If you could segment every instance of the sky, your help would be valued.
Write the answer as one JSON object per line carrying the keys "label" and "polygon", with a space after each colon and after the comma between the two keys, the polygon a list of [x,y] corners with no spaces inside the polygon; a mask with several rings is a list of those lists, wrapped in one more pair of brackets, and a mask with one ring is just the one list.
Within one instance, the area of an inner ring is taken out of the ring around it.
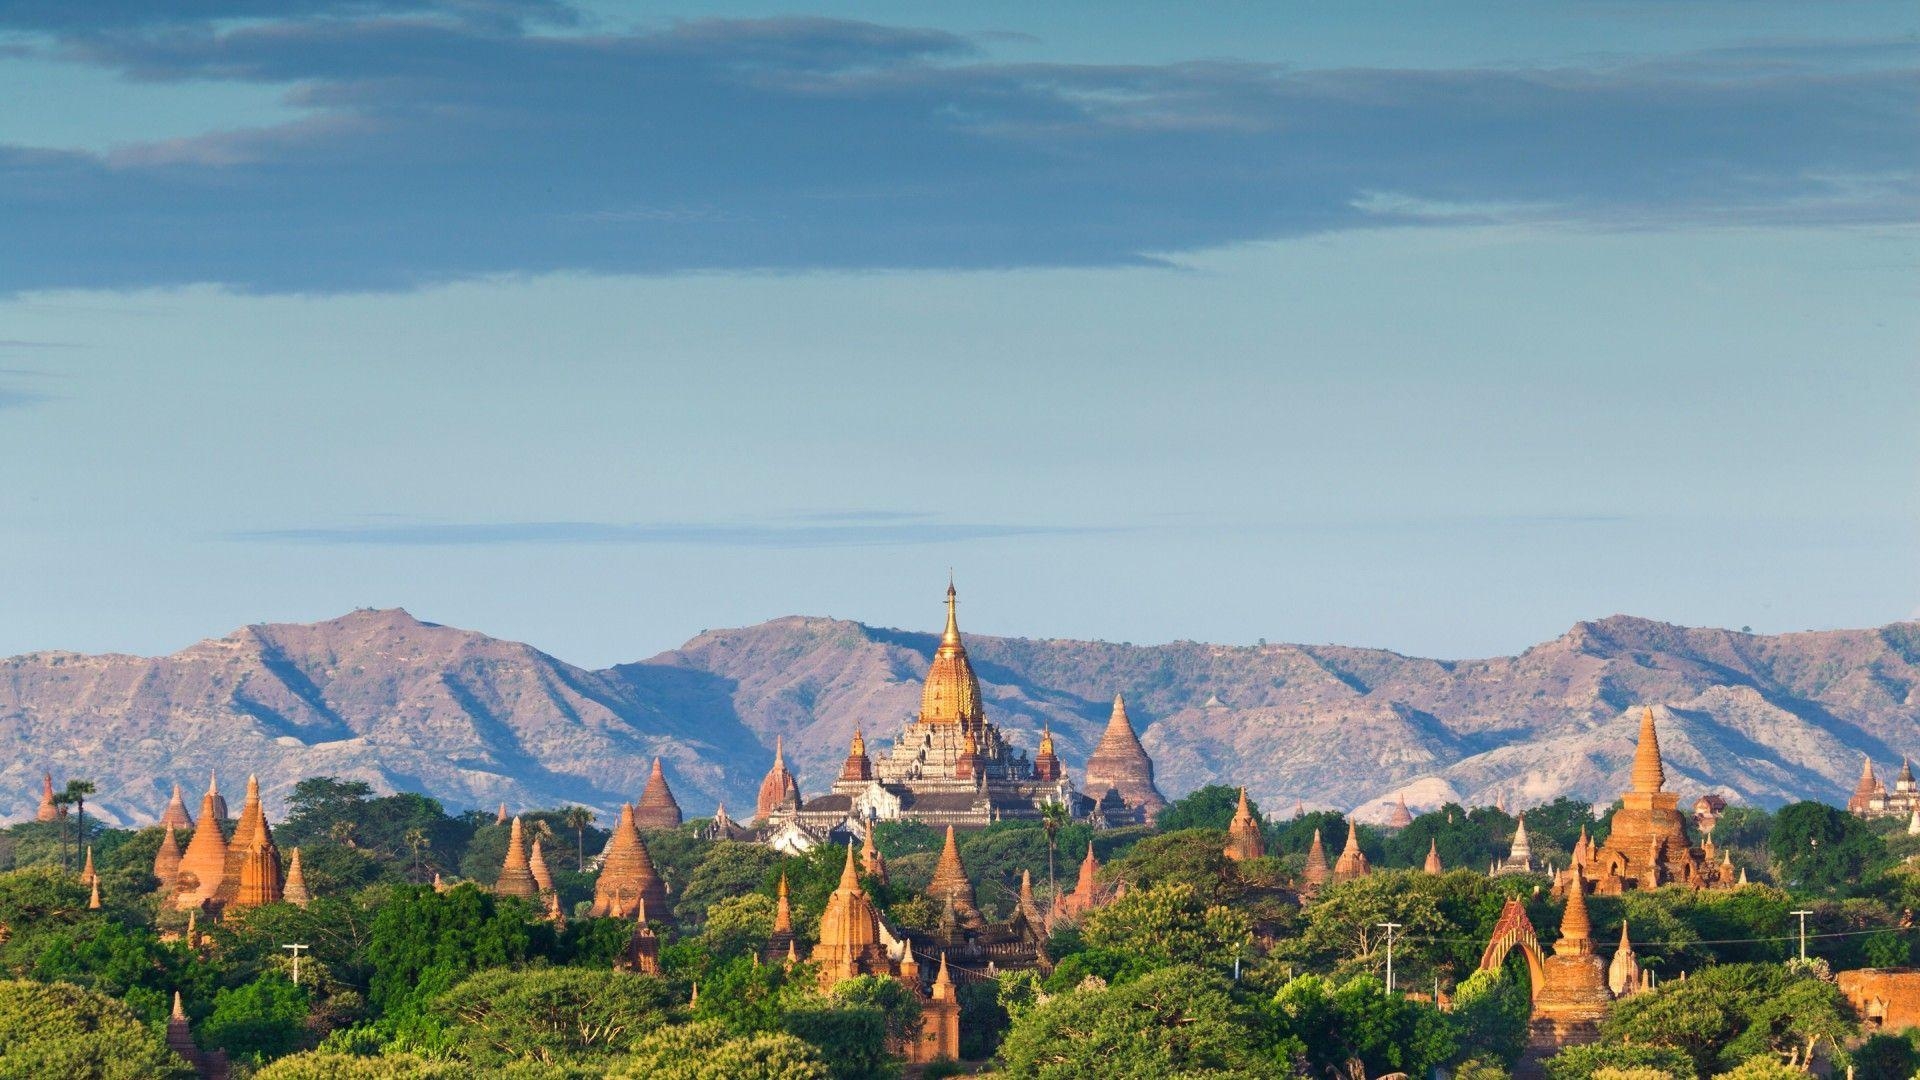
{"label": "sky", "polygon": [[844,2],[662,6],[556,0],[20,0],[0,4],[0,546],[0,655],[41,649],[165,653],[250,622],[314,620],[373,605],[523,641],[592,667],[651,656],[702,631],[802,613],[934,631],[951,571],[970,631],[1117,641],[1336,642],[1453,658],[1511,653],[1613,612],[1771,633],[1920,619],[1920,112],[1920,10],[1907,3],[1067,4]]}

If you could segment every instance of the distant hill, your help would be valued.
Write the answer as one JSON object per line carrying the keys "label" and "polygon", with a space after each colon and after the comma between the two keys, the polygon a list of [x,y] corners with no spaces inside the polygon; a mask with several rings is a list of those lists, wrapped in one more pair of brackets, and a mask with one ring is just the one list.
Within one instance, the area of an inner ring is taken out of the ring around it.
{"label": "distant hill", "polygon": [[[0,813],[30,814],[41,770],[95,779],[100,810],[113,821],[150,821],[178,778],[196,796],[213,768],[231,790],[257,771],[272,801],[304,775],[333,774],[438,796],[452,807],[533,806],[576,800],[605,808],[638,796],[652,754],[660,754],[688,814],[709,812],[717,798],[745,810],[779,733],[808,791],[826,787],[856,726],[884,743],[914,709],[935,636],[802,616],[702,634],[676,651],[599,672],[572,667],[529,646],[421,621],[396,611],[360,611],[318,624],[253,626],[161,658],[39,652],[0,661]],[[1657,707],[1671,788],[1689,796],[1709,789],[1766,805],[1799,798],[1844,799],[1867,753],[1888,768],[1920,740],[1920,624],[1770,636],[1686,628],[1621,616],[1586,623],[1515,657],[1447,662],[1342,646],[1168,644],[1154,646],[968,636],[991,716],[1029,748],[1049,723],[1073,772],[1100,736],[1114,691],[1123,691],[1170,798],[1207,782],[1243,783],[1267,807],[1361,807],[1362,817],[1381,817],[1398,789],[1416,809],[1449,799],[1529,805],[1565,793],[1606,804],[1625,786],[1640,703]]]}

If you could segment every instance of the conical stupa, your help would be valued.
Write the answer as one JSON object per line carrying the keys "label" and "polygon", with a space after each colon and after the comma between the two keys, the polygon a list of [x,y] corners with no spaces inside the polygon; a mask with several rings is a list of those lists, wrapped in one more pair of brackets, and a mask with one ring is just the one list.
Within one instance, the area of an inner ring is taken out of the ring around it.
{"label": "conical stupa", "polygon": [[193,828],[193,821],[185,806],[181,787],[176,781],[172,788],[172,795],[157,824],[163,827],[169,826],[184,831]]}
{"label": "conical stupa", "polygon": [[536,881],[530,871],[523,825],[520,818],[516,817],[511,820],[511,829],[502,869],[493,890],[498,895],[531,899],[536,897],[539,891]]}
{"label": "conical stupa", "polygon": [[635,825],[641,829],[671,829],[679,827],[683,820],[682,811],[671,791],[665,776],[660,757],[655,757],[639,803],[635,811]]}
{"label": "conical stupa", "polygon": [[1150,822],[1165,805],[1166,801],[1155,785],[1152,762],[1137,737],[1127,712],[1123,694],[1116,694],[1107,727],[1098,745],[1088,759],[1084,770],[1083,790],[1088,795],[1097,799],[1110,789],[1118,791],[1128,807],[1139,809],[1143,821]]}

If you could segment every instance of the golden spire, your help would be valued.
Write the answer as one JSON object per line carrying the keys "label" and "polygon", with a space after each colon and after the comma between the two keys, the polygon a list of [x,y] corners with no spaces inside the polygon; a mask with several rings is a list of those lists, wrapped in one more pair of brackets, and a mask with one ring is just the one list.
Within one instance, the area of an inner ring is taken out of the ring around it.
{"label": "golden spire", "polygon": [[1650,706],[1644,710],[1640,725],[1638,744],[1635,755],[1632,773],[1632,790],[1636,792],[1659,792],[1664,785],[1664,773],[1654,716]]}
{"label": "golden spire", "polygon": [[1424,864],[1424,871],[1429,874],[1440,874],[1444,872],[1442,863],[1437,852],[1437,838],[1432,838],[1430,842],[1430,849]]}
{"label": "golden spire", "polygon": [[1043,731],[1038,750],[1038,755],[1054,755],[1054,746],[1049,724],[1043,724]]}
{"label": "golden spire", "polygon": [[92,879],[91,886],[91,894],[87,907],[92,910],[97,910],[101,908],[101,901],[99,880],[97,876]]}
{"label": "golden spire", "polygon": [[919,720],[924,724],[968,724],[983,720],[979,683],[961,640],[957,624],[957,596],[951,582],[948,589],[946,624],[925,681]]}
{"label": "golden spire", "polygon": [[854,757],[866,756],[866,747],[862,730],[857,726],[850,747],[849,756]]}

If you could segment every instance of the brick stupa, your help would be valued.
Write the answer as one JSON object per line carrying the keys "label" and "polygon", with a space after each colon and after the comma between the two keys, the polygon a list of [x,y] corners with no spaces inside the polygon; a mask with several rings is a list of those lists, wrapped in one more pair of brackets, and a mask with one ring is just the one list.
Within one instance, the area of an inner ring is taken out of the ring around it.
{"label": "brick stupa", "polygon": [[1102,799],[1110,789],[1118,792],[1128,808],[1136,810],[1142,822],[1150,822],[1167,803],[1155,785],[1152,762],[1138,739],[1128,716],[1123,695],[1116,694],[1107,727],[1099,743],[1086,763],[1083,780],[1083,793],[1097,800]]}
{"label": "brick stupa", "polygon": [[642,900],[654,919],[664,918],[669,910],[664,886],[651,860],[650,855],[635,823],[634,807],[625,805],[601,858],[601,869],[595,885],[595,895],[589,914],[595,917],[632,918]]}
{"label": "brick stupa", "polygon": [[178,880],[182,858],[182,852],[177,840],[175,829],[171,824],[164,828],[160,842],[157,848],[153,866],[154,876],[159,880],[162,893],[168,893],[173,890]]}
{"label": "brick stupa", "polygon": [[1542,961],[1544,974],[1535,992],[1528,1051],[1543,1058],[1561,1047],[1596,1042],[1599,1037],[1599,1027],[1614,999],[1607,980],[1607,964],[1596,952],[1591,936],[1592,931],[1581,874],[1577,864],[1569,871],[1570,882],[1559,935],[1551,954]]}
{"label": "brick stupa", "polygon": [[225,907],[248,908],[281,901],[283,897],[282,866],[263,807],[257,777],[249,776],[241,815],[227,847],[225,872],[216,896]]}
{"label": "brick stupa", "polygon": [[510,833],[501,871],[493,890],[498,895],[532,899],[538,896],[538,886],[530,870],[522,820],[515,816],[510,822]]}
{"label": "brick stupa", "polygon": [[185,806],[181,787],[176,781],[173,785],[171,798],[157,824],[163,827],[170,827],[183,831],[190,830],[194,823]]}
{"label": "brick stupa", "polygon": [[975,893],[959,856],[954,827],[949,825],[946,831],[944,844],[926,894],[938,905],[950,905],[960,924],[971,929],[983,926],[985,921],[978,909]]}
{"label": "brick stupa", "polygon": [[[1678,811],[1678,795],[1664,789],[1664,770],[1653,709],[1643,710],[1629,789],[1621,795],[1621,808],[1612,815],[1610,833],[1603,845],[1577,844],[1573,863],[1578,869],[1577,879],[1598,895],[1616,895],[1632,889],[1651,890],[1667,884],[1683,884],[1698,888],[1734,888],[1737,874],[1730,863],[1715,864],[1711,844],[1703,850],[1691,845],[1685,816]],[[1561,874],[1553,889],[1556,895],[1564,895],[1575,875]]]}
{"label": "brick stupa", "polygon": [[678,828],[683,822],[682,811],[669,786],[663,771],[661,758],[655,757],[639,803],[635,811],[635,823],[638,828],[649,830]]}
{"label": "brick stupa", "polygon": [[1333,868],[1333,882],[1339,883],[1367,876],[1371,871],[1370,863],[1360,845],[1357,834],[1357,823],[1350,817],[1348,821],[1349,830],[1345,848]]}
{"label": "brick stupa", "polygon": [[1303,879],[1308,890],[1315,890],[1327,883],[1331,876],[1331,870],[1326,857],[1321,832],[1317,827],[1313,833],[1303,872]]}
{"label": "brick stupa", "polygon": [[283,892],[283,900],[304,909],[311,901],[311,894],[305,882],[299,847],[294,847],[291,851]]}
{"label": "brick stupa", "polygon": [[1240,861],[1263,857],[1266,853],[1265,843],[1260,824],[1251,811],[1244,786],[1239,789],[1238,805],[1228,828],[1228,838],[1223,853],[1230,859]]}
{"label": "brick stupa", "polygon": [[227,860],[228,845],[221,828],[220,799],[216,785],[211,785],[203,798],[199,818],[182,857],[176,882],[176,904],[181,909],[197,908],[214,899],[224,877]]}
{"label": "brick stupa", "polygon": [[55,800],[55,792],[50,772],[43,775],[43,789],[36,813],[36,821],[45,823],[59,820],[63,815],[63,809]]}

